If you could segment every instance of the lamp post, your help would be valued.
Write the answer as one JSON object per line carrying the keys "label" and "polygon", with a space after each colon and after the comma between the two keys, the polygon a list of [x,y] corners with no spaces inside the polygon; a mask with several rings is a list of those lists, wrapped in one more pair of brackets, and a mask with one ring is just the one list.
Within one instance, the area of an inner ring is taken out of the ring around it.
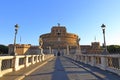
{"label": "lamp post", "polygon": [[18,30],[19,27],[17,23],[15,26],[15,31],[14,44],[14,54],[12,55],[17,55],[16,52],[16,37]]}
{"label": "lamp post", "polygon": [[105,37],[105,30],[106,26],[103,24],[102,23],[101,27],[103,31],[103,33],[104,45],[103,44],[104,48],[104,54],[108,53],[107,52],[107,49]]}

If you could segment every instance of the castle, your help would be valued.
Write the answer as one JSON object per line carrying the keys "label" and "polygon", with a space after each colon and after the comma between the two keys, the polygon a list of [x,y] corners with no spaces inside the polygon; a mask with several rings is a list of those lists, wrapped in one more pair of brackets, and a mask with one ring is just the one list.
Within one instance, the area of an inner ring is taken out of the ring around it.
{"label": "castle", "polygon": [[[57,26],[53,26],[51,29],[51,32],[49,33],[44,34],[40,35],[39,40],[39,46],[33,46],[30,44],[16,44],[16,52],[18,55],[29,54],[40,54],[41,46],[43,49],[43,53],[48,54],[46,53],[51,53],[55,54],[59,53],[60,55],[69,54],[75,54],[76,52],[76,50],[79,46],[79,50],[80,49],[82,53],[99,53],[103,50],[100,49],[100,45],[99,42],[94,42],[93,41],[92,46],[88,45],[81,45],[81,47],[79,43],[80,39],[79,36],[75,34],[71,33],[68,33],[66,28],[65,26],[61,26],[59,23]],[[13,44],[10,44],[9,47],[9,54],[12,54],[14,49],[12,48],[14,48]]]}

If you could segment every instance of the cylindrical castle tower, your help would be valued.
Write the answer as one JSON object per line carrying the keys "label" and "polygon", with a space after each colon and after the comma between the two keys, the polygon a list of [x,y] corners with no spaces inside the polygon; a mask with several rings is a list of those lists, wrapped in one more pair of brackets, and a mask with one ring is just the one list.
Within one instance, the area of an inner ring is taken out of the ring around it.
{"label": "cylindrical castle tower", "polygon": [[[64,51],[63,50],[64,50],[68,48],[71,49],[76,49],[79,45],[79,39],[78,35],[72,33],[68,33],[65,26],[63,26],[57,25],[59,26],[54,26],[51,28],[51,32],[49,33],[44,34],[40,35],[39,40],[41,40],[41,38],[43,42],[42,43],[43,45],[42,46],[44,50],[49,48],[50,46],[52,50],[55,49],[53,50],[61,51],[62,50],[62,52],[66,52]],[[39,45],[41,45],[41,42],[39,41]]]}

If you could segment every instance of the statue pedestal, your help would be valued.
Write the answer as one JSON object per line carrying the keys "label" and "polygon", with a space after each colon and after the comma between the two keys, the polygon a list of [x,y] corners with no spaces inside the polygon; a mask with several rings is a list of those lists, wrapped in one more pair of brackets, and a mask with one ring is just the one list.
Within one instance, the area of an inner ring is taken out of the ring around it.
{"label": "statue pedestal", "polygon": [[44,61],[45,59],[45,55],[43,54],[41,54],[41,60]]}
{"label": "statue pedestal", "polygon": [[79,46],[76,50],[76,52],[74,56],[75,56],[75,60],[79,61],[80,59],[80,57],[81,53],[82,55],[81,50]]}
{"label": "statue pedestal", "polygon": [[43,52],[43,48],[41,48],[41,54],[40,52],[41,56],[41,60],[44,61],[44,58],[45,56]]}

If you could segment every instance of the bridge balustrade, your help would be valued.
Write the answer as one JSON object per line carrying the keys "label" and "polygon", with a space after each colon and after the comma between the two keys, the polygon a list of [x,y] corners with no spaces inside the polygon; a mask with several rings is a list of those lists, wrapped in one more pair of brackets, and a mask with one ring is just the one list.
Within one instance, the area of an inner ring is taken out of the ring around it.
{"label": "bridge balustrade", "polygon": [[6,74],[13,71],[17,71],[25,67],[26,68],[29,66],[42,61],[46,60],[51,57],[53,57],[53,54],[48,54],[46,55],[24,55],[10,56],[0,56],[0,77],[1,77]]}
{"label": "bridge balustrade", "polygon": [[4,59],[6,60],[2,60],[2,63],[1,70],[3,70],[7,69],[12,68],[12,59]]}
{"label": "bridge balustrade", "polygon": [[[105,55],[97,54],[78,54],[80,55],[76,54],[78,55],[73,55],[75,56],[74,59],[74,60],[79,61],[86,64],[90,64],[89,65],[97,67],[103,70],[107,70],[117,74],[120,75],[120,54],[109,54]],[[70,56],[69,56],[66,57],[74,58]]]}

